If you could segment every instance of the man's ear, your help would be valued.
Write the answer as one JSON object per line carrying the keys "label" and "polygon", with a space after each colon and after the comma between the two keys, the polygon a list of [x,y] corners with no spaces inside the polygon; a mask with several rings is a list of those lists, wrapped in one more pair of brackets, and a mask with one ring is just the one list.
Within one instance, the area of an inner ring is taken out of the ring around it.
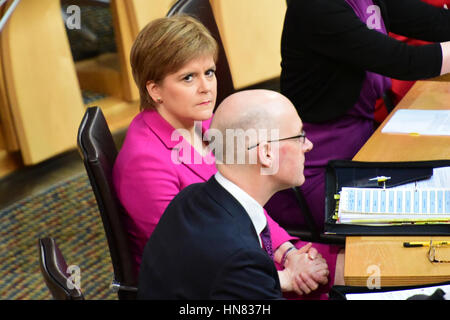
{"label": "man's ear", "polygon": [[261,175],[274,175],[278,173],[279,167],[279,160],[277,142],[273,143],[264,142],[260,144],[258,151],[258,159],[261,165],[260,171]]}
{"label": "man's ear", "polygon": [[258,160],[262,167],[265,168],[269,168],[272,166],[273,158],[273,151],[270,143],[266,142],[262,142],[259,144],[258,151]]}
{"label": "man's ear", "polygon": [[160,88],[158,84],[156,82],[152,81],[147,81],[146,86],[147,91],[153,101],[157,102],[159,98],[160,99],[161,99],[160,94]]}

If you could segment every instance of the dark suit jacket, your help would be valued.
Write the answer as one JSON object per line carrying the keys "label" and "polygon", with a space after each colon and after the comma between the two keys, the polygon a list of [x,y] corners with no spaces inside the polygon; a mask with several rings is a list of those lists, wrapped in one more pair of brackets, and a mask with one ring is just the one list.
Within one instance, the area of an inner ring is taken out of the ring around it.
{"label": "dark suit jacket", "polygon": [[138,299],[281,299],[281,291],[277,271],[272,260],[260,246],[258,236],[248,215],[239,202],[212,177],[207,182],[190,185],[181,191],[170,203],[144,249],[139,278]]}

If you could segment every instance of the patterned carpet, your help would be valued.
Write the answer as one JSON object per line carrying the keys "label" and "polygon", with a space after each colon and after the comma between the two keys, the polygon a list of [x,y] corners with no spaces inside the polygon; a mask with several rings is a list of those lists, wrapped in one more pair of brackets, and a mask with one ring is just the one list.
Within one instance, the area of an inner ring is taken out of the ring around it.
{"label": "patterned carpet", "polygon": [[86,299],[103,299],[108,300],[117,299],[117,295],[111,292],[109,286],[113,277],[113,272],[107,243],[97,205],[86,174],[82,174],[60,183],[37,195],[24,199],[5,209],[0,211],[0,300],[21,300],[25,299],[40,300],[53,299],[45,284],[39,268],[39,256],[37,242],[40,237],[53,237],[63,254],[68,265],[79,265],[81,272],[81,287]]}

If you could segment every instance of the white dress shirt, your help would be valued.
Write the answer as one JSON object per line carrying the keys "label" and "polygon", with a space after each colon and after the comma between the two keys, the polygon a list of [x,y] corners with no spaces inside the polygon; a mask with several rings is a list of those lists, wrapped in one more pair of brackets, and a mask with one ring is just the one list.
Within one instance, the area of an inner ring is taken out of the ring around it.
{"label": "white dress shirt", "polygon": [[262,248],[262,243],[260,238],[260,234],[267,224],[267,220],[264,211],[263,207],[254,199],[247,193],[235,184],[226,178],[218,172],[215,174],[215,178],[219,184],[231,194],[243,207],[248,214],[252,222],[258,236],[259,241]]}

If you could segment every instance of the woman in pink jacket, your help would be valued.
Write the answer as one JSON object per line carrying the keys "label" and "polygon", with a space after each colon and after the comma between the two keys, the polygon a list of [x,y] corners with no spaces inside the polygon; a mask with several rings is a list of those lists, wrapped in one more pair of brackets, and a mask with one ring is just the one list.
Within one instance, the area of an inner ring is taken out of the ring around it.
{"label": "woman in pink jacket", "polygon": [[[204,133],[209,127],[216,99],[215,63],[218,51],[216,43],[204,26],[192,18],[184,16],[158,19],[146,26],[137,37],[131,52],[131,63],[135,80],[140,92],[141,112],[137,115],[129,126],[125,140],[117,158],[113,171],[113,181],[118,196],[127,213],[125,219],[137,271],[141,262],[141,256],[145,245],[168,204],[180,190],[193,183],[206,181],[217,171],[214,162],[214,156],[208,151],[207,144],[203,141]],[[296,241],[296,248],[304,247],[306,243],[292,237],[267,215],[275,256],[275,261],[279,270],[284,269],[280,264],[286,249],[292,245],[290,241]],[[334,279],[336,258],[338,248],[331,246],[318,244],[309,250],[310,255],[319,259],[325,258],[328,262],[330,279]],[[310,297],[323,298],[334,281],[328,281],[328,285],[323,285]],[[302,290],[296,292],[306,294],[317,288],[314,279],[303,279],[304,284],[310,283]]]}

